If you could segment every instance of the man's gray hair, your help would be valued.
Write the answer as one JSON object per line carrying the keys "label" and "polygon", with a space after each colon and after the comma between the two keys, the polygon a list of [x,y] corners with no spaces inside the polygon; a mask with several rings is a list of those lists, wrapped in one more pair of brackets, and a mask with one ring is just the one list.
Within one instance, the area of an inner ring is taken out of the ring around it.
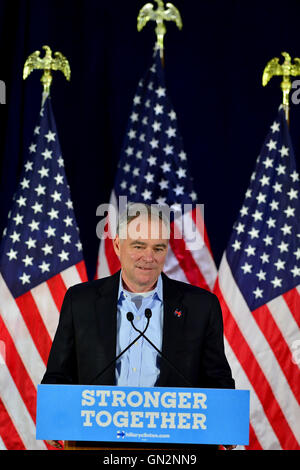
{"label": "man's gray hair", "polygon": [[127,238],[127,227],[131,221],[141,216],[141,217],[145,216],[152,220],[158,219],[163,222],[167,230],[167,238],[171,237],[170,236],[170,220],[163,206],[156,204],[150,204],[133,202],[129,202],[126,204],[126,208],[119,216],[116,234],[117,233],[121,238]]}

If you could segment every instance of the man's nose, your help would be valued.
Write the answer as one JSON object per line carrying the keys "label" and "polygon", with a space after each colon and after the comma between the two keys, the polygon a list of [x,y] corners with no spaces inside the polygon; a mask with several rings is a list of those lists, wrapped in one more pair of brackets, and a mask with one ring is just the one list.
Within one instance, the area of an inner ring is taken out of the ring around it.
{"label": "man's nose", "polygon": [[143,255],[143,259],[148,262],[152,262],[154,259],[154,253],[152,249],[150,248],[148,248],[144,250]]}

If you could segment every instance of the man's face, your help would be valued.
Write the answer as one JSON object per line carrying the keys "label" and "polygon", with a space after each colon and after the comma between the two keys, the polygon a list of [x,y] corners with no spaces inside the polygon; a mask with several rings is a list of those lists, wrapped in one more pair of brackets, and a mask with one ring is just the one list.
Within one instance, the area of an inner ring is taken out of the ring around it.
{"label": "man's face", "polygon": [[156,218],[149,219],[145,216],[134,219],[127,225],[127,237],[121,240],[117,234],[114,243],[114,248],[116,253],[120,260],[122,271],[122,278],[126,288],[130,291],[135,292],[145,292],[150,290],[154,287],[159,276],[163,268],[168,248],[167,229],[163,222]]}

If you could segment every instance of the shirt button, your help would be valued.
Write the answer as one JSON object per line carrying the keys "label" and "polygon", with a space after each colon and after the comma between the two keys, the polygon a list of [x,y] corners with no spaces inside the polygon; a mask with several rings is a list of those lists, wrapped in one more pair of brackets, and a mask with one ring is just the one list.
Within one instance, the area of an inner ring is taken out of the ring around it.
{"label": "shirt button", "polygon": [[134,373],[135,371],[136,373],[136,368],[135,367],[132,369]]}
{"label": "shirt button", "polygon": [[140,316],[137,316],[137,320],[140,320]]}

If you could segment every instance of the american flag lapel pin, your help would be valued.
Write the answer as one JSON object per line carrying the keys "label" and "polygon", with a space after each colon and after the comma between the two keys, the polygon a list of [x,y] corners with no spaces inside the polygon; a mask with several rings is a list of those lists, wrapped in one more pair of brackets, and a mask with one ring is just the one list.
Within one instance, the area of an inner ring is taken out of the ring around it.
{"label": "american flag lapel pin", "polygon": [[183,313],[181,309],[177,308],[176,308],[174,312],[174,314],[177,318],[181,318],[183,315]]}

